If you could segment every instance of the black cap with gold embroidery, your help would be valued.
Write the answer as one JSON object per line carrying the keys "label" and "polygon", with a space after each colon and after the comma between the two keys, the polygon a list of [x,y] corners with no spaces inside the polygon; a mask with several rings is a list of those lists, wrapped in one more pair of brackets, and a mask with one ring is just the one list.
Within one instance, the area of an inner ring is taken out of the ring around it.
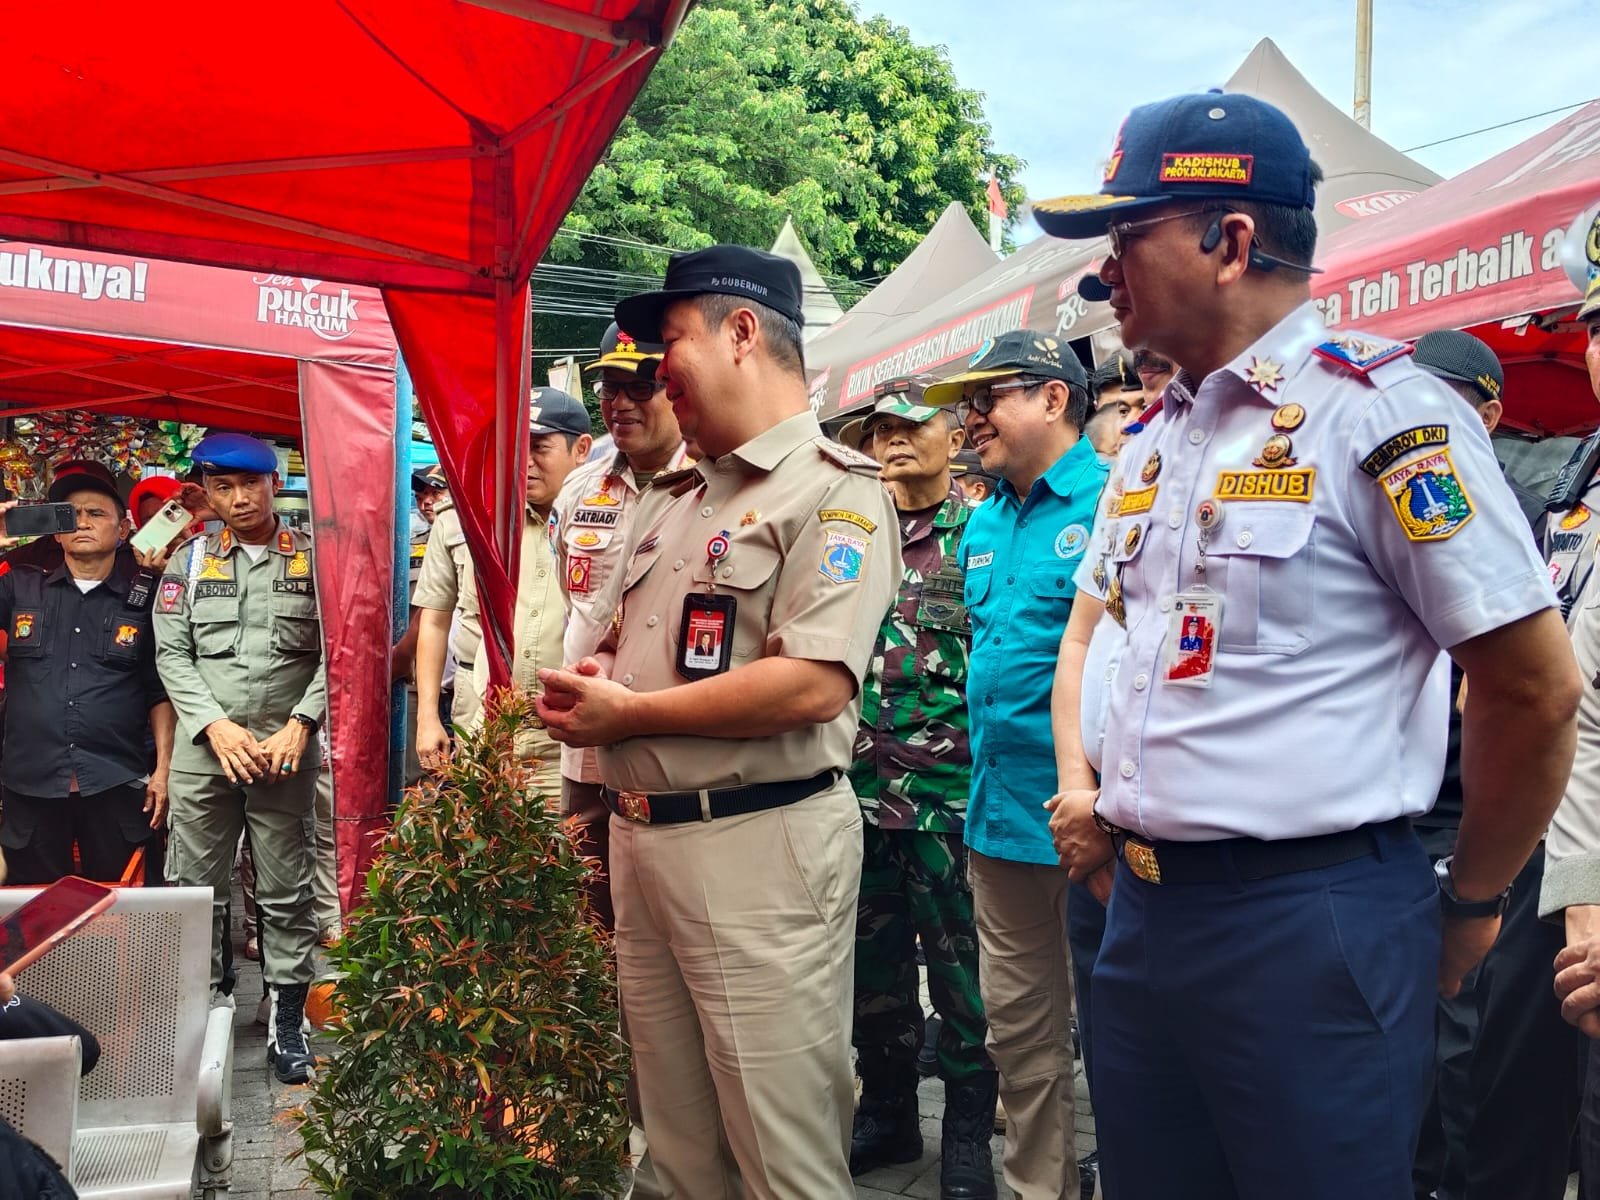
{"label": "black cap with gold embroidery", "polygon": [[648,358],[658,358],[665,353],[661,344],[639,342],[613,321],[608,327],[600,343],[598,359],[584,365],[583,370],[611,368],[638,373],[641,364]]}
{"label": "black cap with gold embroidery", "polygon": [[1087,390],[1088,380],[1085,368],[1069,345],[1056,337],[1027,330],[1015,330],[986,341],[969,362],[967,370],[927,387],[923,394],[924,405],[943,406],[961,401],[965,383],[1021,374],[1046,379],[1057,379]]}
{"label": "black cap with gold embroidery", "polygon": [[1435,376],[1468,384],[1477,391],[1483,401],[1501,400],[1504,386],[1504,371],[1497,357],[1487,344],[1478,338],[1462,330],[1443,330],[1425,334],[1415,342],[1412,360],[1415,365]]}

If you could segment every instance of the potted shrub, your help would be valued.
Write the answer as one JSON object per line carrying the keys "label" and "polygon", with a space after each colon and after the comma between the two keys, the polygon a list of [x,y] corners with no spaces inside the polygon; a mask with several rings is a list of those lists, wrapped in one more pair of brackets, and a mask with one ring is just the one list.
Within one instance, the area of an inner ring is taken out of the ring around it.
{"label": "potted shrub", "polygon": [[337,1200],[467,1199],[605,1196],[621,1191],[629,1125],[623,1100],[628,1058],[620,1036],[614,972],[604,934],[588,913],[582,884],[594,864],[580,854],[548,799],[533,792],[513,751],[515,729],[534,718],[528,698],[507,694],[477,735],[460,740],[447,773],[408,792],[368,878],[368,902],[330,957],[339,976],[332,1002],[339,1015],[333,1059],[320,1067],[300,1124],[308,1174]]}

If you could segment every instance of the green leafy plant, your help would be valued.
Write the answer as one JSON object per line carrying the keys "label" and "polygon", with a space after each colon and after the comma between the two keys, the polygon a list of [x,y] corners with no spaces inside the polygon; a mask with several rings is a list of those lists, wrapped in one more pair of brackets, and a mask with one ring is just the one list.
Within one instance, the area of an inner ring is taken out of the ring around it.
{"label": "green leafy plant", "polygon": [[609,1196],[619,1190],[629,1125],[623,1100],[628,1060],[618,1029],[616,985],[605,936],[589,914],[582,887],[594,862],[583,857],[546,799],[534,792],[513,752],[515,730],[534,718],[528,698],[507,693],[479,733],[461,740],[446,775],[410,790],[368,877],[368,903],[330,957],[340,977],[334,991],[337,1052],[320,1070],[300,1125],[307,1172],[335,1200],[482,1199]]}

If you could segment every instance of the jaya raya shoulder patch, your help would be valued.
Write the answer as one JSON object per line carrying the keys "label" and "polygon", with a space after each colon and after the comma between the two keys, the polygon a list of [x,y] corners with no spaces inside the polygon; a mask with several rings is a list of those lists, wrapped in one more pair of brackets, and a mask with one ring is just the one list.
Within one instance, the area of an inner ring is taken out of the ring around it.
{"label": "jaya raya shoulder patch", "polygon": [[1472,518],[1475,510],[1462,482],[1455,471],[1450,451],[1446,448],[1395,468],[1382,477],[1382,485],[1388,495],[1395,515],[1408,539],[1414,541],[1432,541],[1449,539]]}
{"label": "jaya raya shoulder patch", "polygon": [[819,568],[820,573],[834,583],[839,584],[857,581],[861,576],[868,544],[866,540],[836,531],[828,531]]}

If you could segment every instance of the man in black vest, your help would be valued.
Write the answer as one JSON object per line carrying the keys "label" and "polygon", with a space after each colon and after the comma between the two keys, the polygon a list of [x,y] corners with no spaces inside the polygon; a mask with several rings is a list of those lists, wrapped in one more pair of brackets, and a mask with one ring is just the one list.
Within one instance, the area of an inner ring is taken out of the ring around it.
{"label": "man in black vest", "polygon": [[[0,620],[8,637],[3,769],[4,807],[0,819],[0,844],[7,850],[13,884],[47,884],[69,873],[116,883],[136,852],[164,822],[176,716],[155,668],[151,612],[154,578],[117,550],[128,519],[117,488],[94,472],[76,472],[60,476],[49,490],[49,501],[71,503],[78,515],[76,530],[54,536],[63,559],[50,570],[19,564],[0,576]],[[4,516],[15,504],[0,505],[0,538],[4,538]]]}

